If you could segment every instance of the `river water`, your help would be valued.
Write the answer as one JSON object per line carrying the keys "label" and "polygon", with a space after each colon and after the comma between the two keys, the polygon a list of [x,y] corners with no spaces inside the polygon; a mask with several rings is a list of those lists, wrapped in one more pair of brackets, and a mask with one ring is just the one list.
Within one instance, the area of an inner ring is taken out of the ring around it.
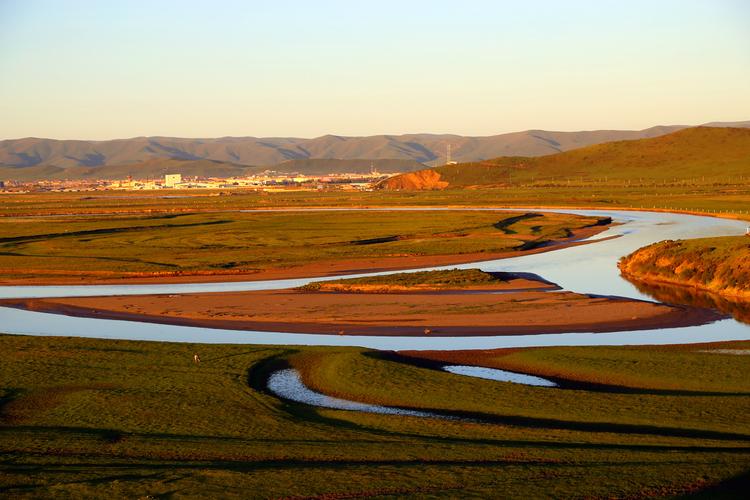
{"label": "river water", "polygon": [[[468,337],[402,337],[348,336],[227,330],[64,316],[0,307],[0,333],[91,337],[98,338],[213,343],[358,346],[380,349],[443,350],[562,345],[618,345],[690,343],[750,339],[750,326],[728,319],[701,326],[627,332],[599,333],[577,333]],[[648,244],[666,239],[681,239],[744,234],[745,222],[718,218],[656,212],[543,209],[547,211],[611,217],[620,224],[592,238],[599,240],[618,236],[609,240],[548,252],[485,262],[421,269],[479,268],[485,271],[531,272],[574,292],[652,300],[619,275],[616,263],[620,257]],[[0,286],[0,298],[97,296],[114,295],[199,293],[283,289],[329,278],[243,282],[147,285],[32,286]]]}

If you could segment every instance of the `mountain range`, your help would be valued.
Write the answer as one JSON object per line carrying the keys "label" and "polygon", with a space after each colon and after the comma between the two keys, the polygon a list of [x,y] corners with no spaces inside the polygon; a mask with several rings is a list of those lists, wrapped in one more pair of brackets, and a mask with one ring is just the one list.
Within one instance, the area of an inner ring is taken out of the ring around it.
{"label": "mountain range", "polygon": [[[360,137],[328,135],[311,139],[289,138],[228,137],[208,139],[157,137],[143,137],[100,141],[27,138],[0,141],[0,179],[30,180],[52,178],[122,178],[129,175],[138,178],[160,175],[168,171],[188,175],[220,176],[248,174],[268,169],[277,171],[320,174],[345,170],[351,168],[358,172],[368,172],[372,166],[384,173],[410,171],[445,163],[447,148],[451,147],[451,159],[460,162],[478,161],[503,156],[543,156],[606,142],[657,137],[689,127],[682,125],[652,127],[642,130],[603,130],[572,132],[535,130],[480,137],[440,134],[379,135]],[[703,126],[750,127],[750,122],[711,122]],[[354,162],[323,162],[310,160],[358,160]]]}
{"label": "mountain range", "polygon": [[538,157],[502,157],[482,161],[448,165],[392,176],[380,183],[378,187],[393,190],[425,190],[533,183],[585,183],[589,185],[607,181],[626,184],[683,183],[699,184],[724,183],[732,180],[744,183],[750,176],[750,128],[705,126],[682,129],[666,135],[642,139],[609,142]]}

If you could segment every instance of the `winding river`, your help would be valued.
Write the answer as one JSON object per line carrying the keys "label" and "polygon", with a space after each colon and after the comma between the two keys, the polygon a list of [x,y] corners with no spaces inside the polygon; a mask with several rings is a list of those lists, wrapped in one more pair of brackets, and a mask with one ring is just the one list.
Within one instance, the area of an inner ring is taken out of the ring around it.
{"label": "winding river", "polygon": [[[728,319],[702,326],[612,333],[564,333],[560,334],[465,337],[389,337],[345,336],[229,330],[74,317],[0,307],[0,332],[14,334],[91,337],[96,338],[213,343],[351,346],[398,350],[422,350],[481,349],[532,346],[577,345],[675,344],[750,339],[750,326]],[[681,239],[744,234],[746,223],[742,221],[680,214],[631,211],[540,209],[524,208],[523,212],[533,210],[610,217],[619,224],[594,237],[599,242],[507,259],[423,269],[478,268],[487,271],[532,272],[560,285],[563,289],[582,293],[619,296],[653,301],[620,276],[616,265],[619,258],[642,246],[665,239]],[[329,278],[244,282],[142,285],[37,286],[0,286],[0,298],[98,296],[108,295],[201,293],[282,289]],[[490,209],[460,209],[455,210],[509,210],[504,208]],[[418,210],[448,210],[422,208]]]}

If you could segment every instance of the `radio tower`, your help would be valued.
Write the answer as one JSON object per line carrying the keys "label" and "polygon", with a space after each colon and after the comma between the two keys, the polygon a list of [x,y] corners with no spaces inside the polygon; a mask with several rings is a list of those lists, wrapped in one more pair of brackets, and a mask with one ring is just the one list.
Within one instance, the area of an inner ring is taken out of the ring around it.
{"label": "radio tower", "polygon": [[457,163],[456,161],[452,161],[451,156],[451,144],[449,143],[447,144],[446,157],[446,165],[453,165]]}

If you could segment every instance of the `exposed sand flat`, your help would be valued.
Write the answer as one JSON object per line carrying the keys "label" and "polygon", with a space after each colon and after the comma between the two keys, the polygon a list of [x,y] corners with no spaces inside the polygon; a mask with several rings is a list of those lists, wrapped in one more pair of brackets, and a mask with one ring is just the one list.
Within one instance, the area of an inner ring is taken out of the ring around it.
{"label": "exposed sand flat", "polygon": [[436,336],[489,335],[577,332],[600,332],[662,328],[700,324],[718,319],[719,314],[707,310],[671,306],[620,298],[593,297],[567,292],[527,291],[527,279],[516,284],[524,291],[498,293],[456,290],[435,292],[351,293],[302,292],[297,290],[169,295],[159,295],[3,300],[0,305],[69,315],[230,329],[351,335]]}

